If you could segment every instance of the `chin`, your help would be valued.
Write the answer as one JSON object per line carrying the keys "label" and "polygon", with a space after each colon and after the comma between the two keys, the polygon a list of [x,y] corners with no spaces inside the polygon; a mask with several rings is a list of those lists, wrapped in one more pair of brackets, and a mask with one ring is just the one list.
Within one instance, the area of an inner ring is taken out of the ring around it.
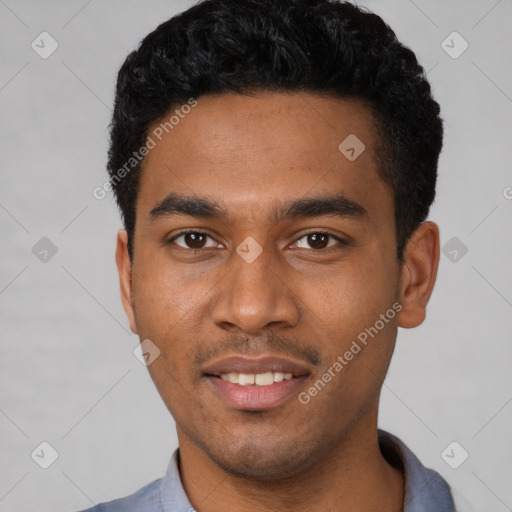
{"label": "chin", "polygon": [[233,443],[217,447],[204,446],[203,449],[215,464],[231,475],[242,478],[265,480],[272,480],[290,477],[304,470],[313,463],[315,450],[307,447],[304,442],[299,443],[294,440],[280,442],[278,446],[272,445],[257,444],[253,441]]}

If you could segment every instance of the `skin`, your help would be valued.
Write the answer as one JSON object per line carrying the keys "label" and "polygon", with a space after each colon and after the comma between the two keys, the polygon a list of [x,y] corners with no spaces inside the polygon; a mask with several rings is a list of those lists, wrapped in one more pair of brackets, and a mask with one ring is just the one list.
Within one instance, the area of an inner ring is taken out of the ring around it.
{"label": "skin", "polygon": [[[116,259],[120,277],[122,301],[133,332],[155,343],[162,353],[147,369],[176,423],[180,449],[180,476],[190,501],[198,512],[222,511],[316,510],[397,512],[403,510],[404,486],[403,475],[383,458],[377,442],[377,421],[380,390],[394,349],[398,326],[410,328],[422,323],[435,281],[439,259],[439,232],[436,223],[424,222],[409,239],[402,266],[396,258],[396,239],[392,191],[378,175],[375,156],[377,141],[371,114],[363,102],[304,93],[289,94],[268,92],[250,96],[230,94],[202,96],[195,107],[145,158],[138,197],[133,263],[128,256],[126,231],[118,233]],[[198,363],[222,356],[275,354],[303,362],[311,372],[300,391],[307,391],[349,347],[358,334],[378,320],[397,301],[403,308],[306,406],[293,396],[274,409],[255,412],[230,408],[208,385]],[[338,192],[363,206],[367,213],[362,217],[325,215],[274,222],[269,216],[275,204],[300,198],[327,196]],[[181,214],[152,218],[149,212],[171,192],[214,199],[229,216],[225,219],[201,219]],[[337,148],[349,134],[356,134],[367,148],[355,161],[348,161]],[[264,250],[256,260],[248,264],[235,250],[248,235],[254,238]],[[195,243],[185,236],[169,241],[189,228],[209,235]],[[307,237],[311,233],[328,233],[349,243],[345,245],[330,237],[322,245]]]}

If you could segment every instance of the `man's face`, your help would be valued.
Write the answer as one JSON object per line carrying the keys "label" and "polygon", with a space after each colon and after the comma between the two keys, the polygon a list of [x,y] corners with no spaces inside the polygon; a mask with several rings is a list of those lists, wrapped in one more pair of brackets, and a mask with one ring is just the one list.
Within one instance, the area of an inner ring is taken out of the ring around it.
{"label": "man's face", "polygon": [[[132,328],[143,339],[150,339],[162,352],[148,369],[176,423],[181,443],[191,442],[227,471],[252,477],[271,477],[293,473],[321,460],[359,420],[377,415],[378,395],[393,351],[397,327],[396,318],[380,320],[399,298],[401,267],[396,258],[396,240],[392,192],[378,175],[376,164],[376,138],[369,110],[362,103],[307,94],[266,93],[251,97],[230,94],[200,97],[197,105],[145,158],[138,197],[132,273],[132,306],[128,307]],[[176,211],[168,197],[170,193],[215,203],[219,208]],[[372,327],[366,343],[350,361],[344,357],[360,334]],[[337,148],[352,133],[365,145],[365,150],[353,160],[362,147]],[[337,198],[341,200],[288,210],[294,202]],[[308,391],[327,372],[332,377],[314,393]],[[247,384],[255,373],[260,384]],[[340,355],[346,363],[339,370]]]}

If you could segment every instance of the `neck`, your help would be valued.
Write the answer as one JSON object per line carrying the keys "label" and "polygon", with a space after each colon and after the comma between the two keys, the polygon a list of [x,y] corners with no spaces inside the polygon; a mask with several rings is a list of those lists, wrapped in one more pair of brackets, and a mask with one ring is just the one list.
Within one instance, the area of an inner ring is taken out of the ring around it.
{"label": "neck", "polygon": [[403,512],[404,482],[402,473],[390,465],[382,455],[378,444],[377,431],[377,405],[365,412],[332,449],[327,456],[294,475],[272,480],[243,478],[229,474],[212,461],[206,453],[196,445],[177,427],[180,450],[180,477],[188,497],[197,512],[218,512],[227,510],[239,512],[266,512],[270,510],[278,510],[283,512],[301,510],[334,510],[338,512],[359,511]]}

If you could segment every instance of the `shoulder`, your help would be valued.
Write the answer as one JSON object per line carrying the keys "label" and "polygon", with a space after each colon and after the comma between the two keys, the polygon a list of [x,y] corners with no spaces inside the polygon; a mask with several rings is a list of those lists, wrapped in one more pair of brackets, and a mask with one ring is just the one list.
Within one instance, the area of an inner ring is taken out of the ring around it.
{"label": "shoulder", "polygon": [[179,449],[177,448],[172,455],[169,462],[165,476],[148,484],[129,496],[98,504],[91,508],[79,512],[167,512],[176,510],[191,511],[193,510],[181,482],[179,471]]}
{"label": "shoulder", "polygon": [[428,510],[435,510],[439,512],[456,512],[455,508],[451,488],[441,475],[432,469],[425,467],[415,455],[398,437],[379,429],[378,434],[381,451],[390,464],[401,469],[404,475],[405,490],[404,507],[405,512],[413,512],[427,510],[424,508],[429,506]]}
{"label": "shoulder", "polygon": [[129,496],[102,503],[88,509],[79,512],[139,512],[143,510],[146,512],[160,512],[161,509],[159,505],[160,497],[160,483],[162,479],[158,479],[148,484]]}

